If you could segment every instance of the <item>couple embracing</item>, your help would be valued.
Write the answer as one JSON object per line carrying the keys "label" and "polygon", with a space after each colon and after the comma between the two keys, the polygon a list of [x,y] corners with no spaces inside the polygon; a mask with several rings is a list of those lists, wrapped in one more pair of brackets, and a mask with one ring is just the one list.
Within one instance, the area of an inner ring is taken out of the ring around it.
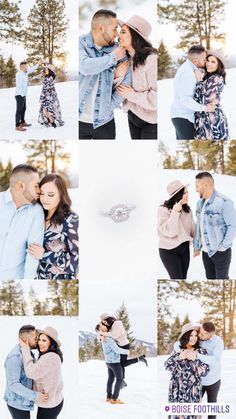
{"label": "couple embracing", "polygon": [[[5,362],[6,384],[4,399],[5,400],[12,419],[30,419],[30,413],[34,408],[34,404],[38,405],[37,419],[56,419],[61,411],[63,406],[63,397],[62,393],[63,385],[61,370],[61,365],[63,361],[63,355],[61,349],[61,343],[58,338],[58,332],[52,327],[47,327],[41,330],[36,330],[34,326],[30,325],[23,325],[19,331],[19,342],[8,354]],[[38,353],[37,360],[32,350],[37,349]]]}
{"label": "couple embracing", "polygon": [[[110,10],[100,9],[94,15],[91,22],[91,32],[80,37],[79,55],[80,59],[79,68],[80,72],[79,77],[80,92],[79,105],[79,139],[116,139],[116,129],[114,115],[114,109],[119,108],[123,102],[123,109],[127,114],[131,139],[157,139],[157,94],[157,51],[150,42],[149,37],[152,29],[150,24],[143,17],[136,15],[132,16],[126,23],[117,19],[117,14]],[[119,43],[114,40],[118,37]],[[119,25],[121,29],[118,35]]]}

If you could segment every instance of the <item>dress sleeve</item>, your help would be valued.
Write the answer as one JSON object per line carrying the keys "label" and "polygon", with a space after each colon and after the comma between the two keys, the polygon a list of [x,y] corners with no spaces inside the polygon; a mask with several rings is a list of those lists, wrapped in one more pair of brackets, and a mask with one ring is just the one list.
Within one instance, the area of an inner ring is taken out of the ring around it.
{"label": "dress sleeve", "polygon": [[180,366],[179,353],[175,353],[175,352],[165,361],[164,365],[165,369],[171,372],[172,373],[177,372]]}

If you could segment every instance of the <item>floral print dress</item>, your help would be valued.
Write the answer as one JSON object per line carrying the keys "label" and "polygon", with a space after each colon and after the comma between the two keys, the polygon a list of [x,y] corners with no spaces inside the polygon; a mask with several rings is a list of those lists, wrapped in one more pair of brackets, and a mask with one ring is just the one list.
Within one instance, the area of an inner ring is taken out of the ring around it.
{"label": "floral print dress", "polygon": [[194,98],[197,102],[201,104],[206,105],[216,99],[217,103],[215,111],[210,113],[202,112],[195,112],[195,139],[216,140],[227,140],[229,137],[228,125],[226,117],[221,107],[220,102],[221,94],[223,90],[224,86],[224,80],[222,75],[217,74],[213,74],[207,78],[203,81],[196,84],[196,88]]}
{"label": "floral print dress", "polygon": [[78,274],[79,254],[78,229],[78,215],[72,212],[65,218],[62,224],[52,224],[45,230],[43,248],[44,246],[45,251],[44,255],[40,262],[38,270],[38,278],[41,279],[76,279],[76,275]]}
{"label": "floral print dress", "polygon": [[[206,376],[210,369],[208,365],[197,359],[195,361],[187,360],[179,360],[179,353],[175,353],[170,356],[164,364],[166,369],[171,372],[171,378],[169,388],[169,392],[168,399],[170,403],[200,403],[202,396],[202,390],[201,377]],[[197,416],[189,415],[178,415],[173,417],[173,419],[195,419]],[[206,349],[200,348],[196,351],[201,354],[207,354]]]}
{"label": "floral print dress", "polygon": [[43,81],[43,85],[40,97],[40,105],[38,121],[41,125],[49,126],[51,125],[48,120],[48,119],[44,113],[44,109],[53,116],[55,125],[58,126],[62,126],[64,125],[64,121],[62,121],[61,112],[59,101],[57,95],[56,88],[55,90],[54,80],[52,76],[48,76],[50,77],[45,77]]}

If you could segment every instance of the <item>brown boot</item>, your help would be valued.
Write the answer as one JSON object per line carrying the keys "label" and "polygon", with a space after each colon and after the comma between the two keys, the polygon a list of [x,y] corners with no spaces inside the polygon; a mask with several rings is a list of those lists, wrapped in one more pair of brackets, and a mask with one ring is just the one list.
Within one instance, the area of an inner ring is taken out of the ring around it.
{"label": "brown boot", "polygon": [[21,123],[21,127],[29,127],[33,124],[29,124],[25,122],[23,123]]}
{"label": "brown boot", "polygon": [[107,398],[106,401],[107,402],[111,402],[111,398]]}
{"label": "brown boot", "polygon": [[26,128],[22,127],[23,126],[19,126],[15,128],[17,131],[26,131]]}
{"label": "brown boot", "polygon": [[115,400],[111,399],[110,403],[113,404],[126,404],[119,399],[117,399]]}

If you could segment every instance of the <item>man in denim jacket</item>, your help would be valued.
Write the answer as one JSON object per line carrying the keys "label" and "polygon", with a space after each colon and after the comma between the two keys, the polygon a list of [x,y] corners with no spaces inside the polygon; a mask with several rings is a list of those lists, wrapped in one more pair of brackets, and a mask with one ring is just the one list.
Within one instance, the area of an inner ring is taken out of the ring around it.
{"label": "man in denim jacket", "polygon": [[198,256],[202,249],[202,257],[207,279],[229,279],[229,268],[231,260],[231,249],[234,238],[236,234],[236,213],[233,202],[227,197],[214,189],[214,180],[211,174],[207,172],[201,172],[196,177],[196,191],[199,193],[200,199],[197,204],[196,214],[197,220],[194,241],[193,240],[194,256]]}
{"label": "man in denim jacket", "polygon": [[[13,419],[30,419],[30,411],[33,410],[35,401],[43,401],[48,399],[48,395],[45,393],[39,393],[32,390],[33,385],[33,381],[26,376],[24,369],[23,358],[19,344],[17,344],[10,352],[7,356],[5,363],[6,379],[6,387],[4,397],[11,415]],[[24,342],[28,341],[31,349],[35,349],[37,346],[37,333],[34,326],[26,325],[19,330],[19,336]]]}
{"label": "man in denim jacket", "polygon": [[[79,139],[115,139],[115,132],[114,109],[119,108],[121,103],[125,99],[116,92],[114,86],[114,73],[118,62],[126,60],[126,52],[114,42],[118,34],[118,21],[115,13],[109,10],[101,9],[93,16],[91,24],[91,32],[87,34],[80,36],[79,45],[79,68],[80,72],[79,77],[80,92],[79,103]],[[123,85],[131,85],[131,69],[127,66],[126,73],[121,77]]]}

